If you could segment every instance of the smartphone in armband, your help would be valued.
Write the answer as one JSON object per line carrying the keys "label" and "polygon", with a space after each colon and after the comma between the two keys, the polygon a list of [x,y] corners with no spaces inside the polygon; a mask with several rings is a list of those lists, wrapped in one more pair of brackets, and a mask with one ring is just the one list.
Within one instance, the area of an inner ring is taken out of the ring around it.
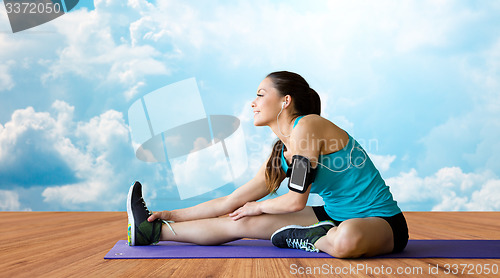
{"label": "smartphone in armband", "polygon": [[289,183],[288,186],[290,190],[300,193],[305,193],[310,185],[314,179],[315,171],[317,169],[312,169],[311,164],[308,158],[299,155],[295,155],[292,159],[292,164],[291,175],[289,179]]}

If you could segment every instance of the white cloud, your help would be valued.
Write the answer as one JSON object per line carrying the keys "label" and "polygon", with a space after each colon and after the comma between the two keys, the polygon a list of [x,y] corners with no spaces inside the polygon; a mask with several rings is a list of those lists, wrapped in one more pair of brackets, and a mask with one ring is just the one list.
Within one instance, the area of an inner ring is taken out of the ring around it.
{"label": "white cloud", "polygon": [[[54,119],[52,119],[48,113],[36,113],[32,107],[20,110],[16,110],[12,115],[11,121],[6,123],[2,128],[0,124],[0,161],[5,162],[13,158],[12,157],[18,138],[28,130],[33,130],[35,131],[53,127],[55,123]],[[26,140],[26,144],[31,144],[31,140]],[[47,134],[47,136],[51,136],[51,134]]]}
{"label": "white cloud", "polygon": [[93,118],[87,122],[79,123],[76,132],[76,136],[85,140],[87,145],[87,149],[101,153],[104,155],[108,153],[113,145],[123,142],[128,142],[128,129],[124,121],[122,113],[113,110],[109,110],[100,115]]}
{"label": "white cloud", "polygon": [[229,167],[228,160],[225,156],[221,143],[219,143],[206,148],[193,152],[184,157],[171,159],[169,161],[172,166],[172,170],[181,199],[185,199],[197,196],[211,191],[232,181],[232,175]]}
{"label": "white cloud", "polygon": [[[493,45],[484,51],[466,56],[462,64],[462,69],[463,78],[469,80],[471,88],[467,91],[471,96],[469,110],[447,119],[441,124],[431,129],[428,134],[420,140],[426,149],[418,163],[419,168],[427,171],[448,166],[465,165],[473,169],[489,169],[498,173],[500,169],[500,162],[497,158],[497,153],[500,153],[500,141],[496,138],[500,138],[500,84],[500,38]],[[480,66],[476,65],[479,61],[484,64]]]}
{"label": "white cloud", "polygon": [[[131,175],[145,169],[136,163],[129,144],[128,128],[125,123],[122,114],[111,109],[85,122],[74,122],[73,117],[74,107],[62,101],[55,101],[52,106],[55,113],[37,112],[31,107],[14,111],[12,119],[4,125],[0,125],[0,159],[2,183],[12,188],[21,187],[45,186],[42,196],[48,207],[54,209],[115,210],[124,204],[126,193],[126,186],[130,183]],[[5,204],[0,209],[23,210],[16,191],[1,191]],[[130,153],[123,153],[123,149],[130,150]]]}
{"label": "white cloud", "polygon": [[[440,47],[445,46],[450,43],[450,36],[454,35],[456,28],[473,19],[477,16],[468,9],[463,9],[453,1],[412,1],[410,2],[400,3],[397,7],[398,12],[396,21],[392,21],[392,26],[387,29],[393,29],[397,34],[395,42],[395,48],[400,52],[410,52],[416,49],[424,47]],[[420,8],[420,12],[413,12]]]}
{"label": "white cloud", "polygon": [[[358,57],[371,59],[400,52],[411,52],[424,47],[445,45],[458,26],[471,17],[467,11],[458,7],[454,2],[416,1],[395,2],[393,1],[361,2],[329,1],[318,3],[314,12],[302,9],[287,5],[280,5],[270,2],[252,6],[243,0],[236,5],[215,8],[214,17],[218,21],[202,22],[199,18],[191,21],[188,30],[199,30],[201,26],[205,26],[201,41],[214,47],[223,47],[229,43],[233,46],[228,58],[238,60],[247,59],[252,62],[261,57],[271,57],[271,62],[278,64],[290,59],[300,59],[296,53],[318,60],[328,61],[333,68],[344,68],[355,55],[368,55],[368,57]],[[312,45],[314,45],[314,51],[310,51]]]}
{"label": "white cloud", "polygon": [[144,82],[140,81],[141,82],[137,82],[137,84],[127,90],[124,94],[125,97],[127,101],[133,100],[131,99],[136,96],[138,93],[139,88],[144,86],[145,84]]}
{"label": "white cloud", "polygon": [[480,211],[484,211],[489,210],[496,211],[500,211],[500,180],[496,179],[497,180],[488,180],[484,185],[479,191],[475,191],[472,195],[471,200],[466,206],[467,210]]}
{"label": "white cloud", "polygon": [[254,115],[251,103],[254,100],[248,100],[240,105],[242,106],[237,108],[234,112],[238,119],[240,120],[242,124],[246,124],[247,125],[252,124],[253,126]]}
{"label": "white cloud", "polygon": [[27,208],[23,208],[19,200],[19,195],[17,192],[13,191],[4,190],[0,190],[0,211],[17,211],[24,210],[22,211],[27,211],[31,210]]}
{"label": "white cloud", "polygon": [[423,210],[446,211],[469,210],[498,210],[500,203],[500,187],[498,187],[500,180],[491,172],[487,171],[479,173],[464,173],[459,167],[448,167],[441,169],[431,176],[425,177],[420,177],[415,169],[402,173],[398,176],[386,179],[387,184],[390,186],[394,196],[403,210]]}
{"label": "white cloud", "polygon": [[390,168],[391,163],[396,159],[396,156],[394,155],[383,155],[369,154],[369,156],[372,161],[377,168],[378,169],[382,172],[388,171]]}
{"label": "white cloud", "polygon": [[345,116],[341,115],[339,116],[334,116],[332,119],[333,122],[338,126],[344,130],[348,132],[350,132],[352,131],[354,127],[354,123],[353,123],[346,118]]}
{"label": "white cloud", "polygon": [[[47,40],[39,41],[25,37],[18,41],[8,37],[2,45],[17,46],[14,57],[21,57],[22,53],[38,53],[32,49],[35,45],[47,53],[35,59],[48,68],[48,72],[41,77],[44,82],[72,74],[110,84],[118,83],[126,88],[127,98],[135,94],[138,84],[153,75],[169,75],[179,67],[178,62],[199,64],[200,57],[210,56],[231,69],[238,66],[265,65],[269,68],[295,66],[300,65],[302,72],[313,72],[321,80],[341,81],[350,75],[363,76],[363,83],[372,88],[377,81],[377,74],[372,67],[372,62],[384,57],[397,55],[397,49],[406,52],[413,51],[430,46],[443,45],[460,25],[472,16],[452,2],[413,1],[401,3],[392,1],[352,3],[341,1],[329,1],[308,5],[293,5],[264,2],[254,6],[247,1],[239,1],[226,5],[213,5],[202,3],[191,4],[181,1],[160,1],[153,4],[143,0],[118,1],[102,0],[95,2],[95,11],[77,10],[41,26],[55,33]],[[367,100],[359,95],[371,94],[369,90],[348,96],[352,99]]]}
{"label": "white cloud", "polygon": [[252,100],[248,100],[242,103],[233,112],[239,120],[244,132],[247,151],[249,155],[248,160],[248,169],[246,172],[245,178],[250,179],[256,174],[258,170],[268,159],[272,149],[272,144],[277,138],[274,133],[272,133],[270,129],[266,127],[254,127],[254,115],[251,106]]}
{"label": "white cloud", "polygon": [[61,154],[81,181],[76,183],[59,186],[47,187],[42,194],[46,202],[60,202],[63,207],[75,209],[103,202],[100,207],[111,209],[119,206],[120,202],[124,202],[126,191],[117,191],[124,181],[121,173],[122,169],[114,166],[117,152],[121,152],[128,143],[128,129],[124,122],[123,115],[117,111],[109,110],[87,122],[77,122],[73,131],[76,138],[74,142],[68,138],[59,138],[56,148]]}
{"label": "white cloud", "polygon": [[[392,77],[383,75],[377,65],[390,68],[381,61],[409,60],[407,55],[418,58],[418,52],[429,48],[440,49],[447,47],[457,36],[458,30],[478,16],[456,2],[414,1],[396,2],[392,1],[362,2],[329,1],[306,5],[293,5],[264,2],[252,6],[248,1],[237,1],[229,5],[211,5],[200,3],[191,6],[185,2],[161,1],[153,5],[145,1],[128,1],[128,6],[140,15],[128,21],[129,33],[123,39],[133,48],[152,45],[167,61],[182,61],[183,65],[197,65],[201,61],[209,60],[223,70],[260,66],[270,69],[277,68],[297,69],[321,80],[328,80],[324,88],[337,87],[326,94],[321,95],[325,100],[323,114],[340,120],[347,130],[353,126],[343,115],[360,107],[364,109],[375,107],[388,92],[381,91],[380,84]],[[120,71],[122,76],[128,76],[127,71]],[[141,80],[132,74],[131,80]],[[349,95],[341,94],[348,91]],[[162,58],[153,56],[157,60]]]}
{"label": "white cloud", "polygon": [[15,84],[13,80],[12,76],[9,72],[11,66],[12,67],[15,63],[15,61],[11,60],[10,60],[3,64],[0,64],[0,91],[9,90],[13,88]]}
{"label": "white cloud", "polygon": [[57,46],[57,56],[44,61],[49,68],[48,72],[42,76],[42,81],[46,83],[50,80],[60,78],[69,74],[75,74],[82,77],[92,79],[111,84],[118,82],[124,87],[128,87],[130,93],[137,89],[137,84],[143,82],[145,76],[156,75],[170,75],[170,69],[166,67],[161,51],[149,45],[133,45],[130,41],[130,35],[116,36],[138,16],[132,9],[117,3],[129,16],[120,15],[114,8],[113,2],[105,2],[99,1],[94,11],[80,10],[69,13],[59,19],[53,26],[60,35],[60,40],[65,43]]}

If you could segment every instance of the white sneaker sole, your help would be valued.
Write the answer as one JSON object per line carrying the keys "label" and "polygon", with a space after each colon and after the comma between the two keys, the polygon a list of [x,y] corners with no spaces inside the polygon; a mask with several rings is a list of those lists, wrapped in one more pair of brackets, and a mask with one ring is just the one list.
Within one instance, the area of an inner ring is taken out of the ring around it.
{"label": "white sneaker sole", "polygon": [[127,202],[127,207],[128,223],[128,227],[130,234],[129,233],[130,241],[130,245],[133,246],[135,245],[135,223],[132,211],[131,197],[132,197],[133,188],[135,184],[135,181],[134,183],[130,188],[128,193]]}

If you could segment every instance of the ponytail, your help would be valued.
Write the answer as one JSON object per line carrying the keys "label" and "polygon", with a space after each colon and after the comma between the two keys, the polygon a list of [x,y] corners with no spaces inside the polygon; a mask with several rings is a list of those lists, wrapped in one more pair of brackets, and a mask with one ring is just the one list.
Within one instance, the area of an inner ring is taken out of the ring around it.
{"label": "ponytail", "polygon": [[314,89],[310,88],[309,89],[310,108],[310,113],[307,114],[315,114],[320,115],[321,111],[321,102],[320,98],[318,94]]}
{"label": "ponytail", "polygon": [[271,154],[266,166],[265,176],[266,186],[269,194],[274,194],[278,189],[280,185],[282,180],[284,179],[286,175],[282,168],[281,159],[281,152],[283,148],[283,142],[279,139],[274,143]]}

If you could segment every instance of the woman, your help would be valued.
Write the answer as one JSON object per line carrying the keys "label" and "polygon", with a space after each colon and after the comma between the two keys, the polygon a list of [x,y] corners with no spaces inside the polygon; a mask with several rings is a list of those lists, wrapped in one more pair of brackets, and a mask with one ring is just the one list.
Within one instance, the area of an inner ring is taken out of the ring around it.
{"label": "woman", "polygon": [[[128,200],[129,230],[129,245],[151,244],[161,240],[171,240],[206,245],[215,245],[243,238],[271,239],[274,245],[284,248],[296,248],[314,252],[322,251],[339,258],[366,257],[402,251],[408,242],[408,231],[405,219],[381,176],[361,146],[346,132],[320,115],[320,97],[299,74],[288,72],[275,72],[268,75],[259,85],[256,98],[252,103],[255,126],[269,126],[279,139],[275,144],[268,160],[260,168],[254,178],[227,196],[184,209],[151,213],[147,209],[142,197],[140,184],[136,183],[130,188]],[[305,166],[306,182],[297,185],[299,190],[289,183],[290,190],[286,194],[263,201],[258,200],[276,191],[285,178],[289,166],[298,172],[290,174],[293,181],[299,171],[298,165]],[[326,205],[318,207],[305,206],[310,193],[318,193],[323,199]]]}

